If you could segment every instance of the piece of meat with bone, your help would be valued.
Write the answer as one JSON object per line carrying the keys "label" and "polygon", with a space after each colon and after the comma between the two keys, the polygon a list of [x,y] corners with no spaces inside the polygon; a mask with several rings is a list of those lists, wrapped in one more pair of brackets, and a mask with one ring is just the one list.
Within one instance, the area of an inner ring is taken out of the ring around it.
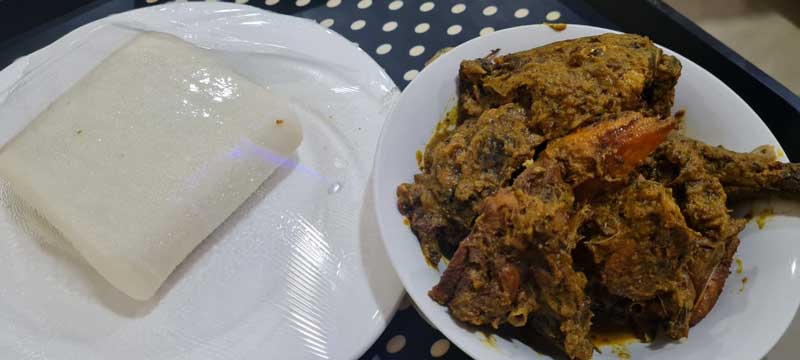
{"label": "piece of meat with bone", "polygon": [[723,187],[727,195],[732,198],[744,198],[767,192],[772,192],[786,194],[795,194],[800,192],[800,164],[778,162],[774,149],[770,146],[761,147],[756,151],[748,153],[741,153],[728,150],[720,146],[712,146],[703,142],[678,134],[673,134],[659,149],[649,167],[653,174],[668,179],[677,176],[680,165],[694,161],[698,164],[696,169],[685,170],[680,173],[693,173],[701,168],[710,176],[717,179]]}
{"label": "piece of meat with bone", "polygon": [[670,337],[678,339],[688,336],[689,321],[696,295],[689,271],[689,259],[701,241],[702,235],[689,228],[669,189],[660,183],[639,177],[621,191],[610,194],[592,204],[592,219],[581,232],[591,235],[584,243],[594,259],[598,280],[609,294],[629,301],[630,318],[642,317],[642,311],[651,312],[647,318],[663,321]]}
{"label": "piece of meat with bone", "polygon": [[531,133],[525,125],[526,111],[513,103],[484,112],[479,118],[468,120],[443,137],[434,139],[425,151],[423,173],[415,175],[413,183],[401,184],[397,190],[399,211],[408,218],[412,229],[419,239],[423,253],[430,263],[437,264],[441,256],[439,241],[446,241],[454,246],[468,234],[476,216],[476,208],[479,201],[492,194],[500,187],[510,185],[513,173],[533,155],[535,147],[542,142],[541,137]]}
{"label": "piece of meat with bone", "polygon": [[[674,119],[661,120],[636,113],[625,113],[617,119],[598,123],[551,142],[537,160],[531,164],[517,177],[512,186],[504,188],[484,201],[472,231],[460,245],[439,282],[429,293],[432,299],[448,307],[455,318],[471,324],[497,327],[507,322],[513,326],[529,326],[555,343],[572,359],[591,359],[593,348],[588,336],[591,320],[590,301],[584,290],[587,280],[584,274],[574,270],[572,252],[579,240],[578,230],[588,214],[588,209],[581,205],[582,201],[595,195],[607,185],[625,184],[632,169],[642,163],[676,125]],[[572,190],[584,188],[578,195]]]}
{"label": "piece of meat with bone", "polygon": [[666,55],[646,37],[630,34],[605,34],[557,42],[529,50],[499,56],[494,53],[485,58],[462,62],[459,74],[459,112],[462,119],[477,116],[487,109],[510,103],[518,103],[530,110],[529,126],[547,139],[557,138],[586,123],[625,111],[635,110],[665,117],[669,116],[674,96],[674,87],[680,75],[681,63],[672,56]]}
{"label": "piece of meat with bone", "polygon": [[758,153],[738,153],[719,147],[715,147],[674,133],[653,155],[639,171],[646,176],[663,183],[671,188],[689,226],[699,232],[703,236],[688,261],[689,272],[697,294],[690,318],[690,325],[697,324],[711,311],[721,293],[739,243],[738,235],[743,229],[747,220],[732,218],[728,203],[729,192],[741,197],[754,195],[768,191],[779,191],[796,194],[800,188],[798,181],[800,170],[796,164],[780,163],[775,160],[774,151],[768,148],[770,155]]}

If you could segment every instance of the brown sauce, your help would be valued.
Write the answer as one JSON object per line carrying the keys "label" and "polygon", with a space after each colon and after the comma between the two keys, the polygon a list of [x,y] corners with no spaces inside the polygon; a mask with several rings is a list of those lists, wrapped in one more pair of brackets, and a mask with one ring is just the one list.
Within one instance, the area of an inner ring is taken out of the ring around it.
{"label": "brown sauce", "polygon": [[604,322],[600,321],[592,324],[590,335],[590,338],[594,346],[598,348],[609,346],[624,345],[639,341],[634,332],[631,328],[621,325]]}
{"label": "brown sauce", "polygon": [[763,229],[766,223],[774,214],[774,213],[773,209],[769,208],[765,208],[760,212],[756,218],[756,222],[759,229]]}
{"label": "brown sauce", "polygon": [[564,30],[567,28],[567,24],[563,23],[544,23],[548,26],[555,31],[559,32]]}
{"label": "brown sauce", "polygon": [[481,342],[487,346],[492,348],[497,349],[497,344],[495,339],[492,334],[486,333],[482,333],[481,332],[482,336]]}
{"label": "brown sauce", "polygon": [[741,280],[741,287],[739,288],[739,292],[743,292],[745,290],[745,286],[749,280],[748,277],[743,277]]}

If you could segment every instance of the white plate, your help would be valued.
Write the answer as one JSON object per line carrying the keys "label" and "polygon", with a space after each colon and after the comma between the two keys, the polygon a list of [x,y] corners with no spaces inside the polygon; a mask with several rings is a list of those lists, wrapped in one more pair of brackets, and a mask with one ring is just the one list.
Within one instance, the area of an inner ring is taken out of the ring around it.
{"label": "white plate", "polygon": [[[0,334],[0,359],[344,359],[358,357],[371,345],[387,325],[402,295],[402,286],[390,266],[378,234],[368,182],[378,135],[388,108],[398,93],[392,81],[372,59],[346,39],[310,21],[231,4],[192,3],[142,9],[117,15],[86,25],[36,53],[21,59],[0,74],[0,109],[15,116],[33,115],[134,32],[130,28],[160,29],[207,47],[231,51],[214,53],[236,70],[292,100],[304,123],[304,140],[293,159],[297,166],[280,169],[176,270],[151,302],[137,303],[109,285],[76,255],[46,224],[4,187],[0,187]],[[21,96],[25,106],[3,109]],[[13,133],[5,116],[0,134]],[[5,92],[22,74],[27,74],[11,93]]]}
{"label": "white plate", "polygon": [[[412,181],[412,177],[418,170],[414,155],[416,150],[423,149],[437,122],[455,102],[457,74],[460,60],[482,57],[498,47],[504,53],[529,49],[556,41],[604,33],[610,30],[587,26],[569,25],[565,31],[556,32],[542,24],[508,29],[474,39],[455,48],[425,68],[405,90],[382,130],[374,171],[374,188],[380,228],[391,260],[408,292],[426,317],[461,349],[477,359],[535,359],[543,357],[524,344],[495,336],[496,346],[489,347],[481,334],[472,332],[461,326],[449,315],[446,308],[435,303],[427,295],[427,291],[439,281],[440,272],[425,265],[417,240],[403,220],[396,206],[395,190],[398,184]],[[800,230],[800,218],[788,214],[800,215],[800,207],[794,203],[771,199],[769,204],[779,215],[769,221],[763,230],[758,230],[751,222],[741,234],[742,243],[737,256],[743,259],[744,271],[740,274],[732,274],[717,305],[705,320],[691,329],[688,340],[682,343],[673,342],[650,345],[632,344],[629,349],[632,359],[759,359],[775,344],[790,322],[800,301],[800,287],[795,270],[800,250],[797,234]],[[683,65],[683,72],[678,84],[674,109],[687,108],[688,134],[712,144],[721,144],[738,151],[749,151],[761,144],[779,145],[773,135],[747,104],[718,79],[686,58],[666,49],[667,53],[677,56]],[[618,359],[609,348],[601,354],[595,353],[595,359]],[[740,293],[741,279],[746,276],[750,280]]]}

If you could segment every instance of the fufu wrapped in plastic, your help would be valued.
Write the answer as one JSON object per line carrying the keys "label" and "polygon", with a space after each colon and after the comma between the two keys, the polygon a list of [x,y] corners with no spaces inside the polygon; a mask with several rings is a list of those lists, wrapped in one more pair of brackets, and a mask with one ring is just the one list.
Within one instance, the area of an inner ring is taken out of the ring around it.
{"label": "fufu wrapped in plastic", "polygon": [[0,150],[0,174],[21,198],[33,207],[59,231],[101,275],[117,288],[136,299],[145,300],[151,297],[180,262],[247,199],[274,170],[297,148],[302,139],[300,124],[285,101],[210,58],[203,50],[169,35],[144,32],[116,51],[59,98]]}

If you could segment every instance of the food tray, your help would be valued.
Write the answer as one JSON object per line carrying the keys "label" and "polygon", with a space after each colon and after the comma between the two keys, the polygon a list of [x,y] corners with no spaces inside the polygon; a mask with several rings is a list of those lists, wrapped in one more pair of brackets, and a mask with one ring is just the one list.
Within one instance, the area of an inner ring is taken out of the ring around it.
{"label": "food tray", "polygon": [[[550,22],[592,25],[649,36],[656,42],[688,57],[722,80],[745,100],[760,116],[779,140],[790,159],[800,159],[800,142],[791,135],[800,133],[800,98],[661,1],[624,0],[611,2],[600,0],[431,0],[249,0],[236,0],[265,9],[311,19],[331,28],[357,44],[383,67],[399,87],[404,88],[439,50],[455,46],[482,33],[520,25]],[[51,3],[33,2],[25,0],[8,0],[0,2],[0,69],[16,59],[46,45],[79,26],[114,13],[164,2],[155,0],[65,0]],[[442,358],[447,359],[469,359],[466,355],[448,342],[441,333],[429,326],[408,301],[404,300],[393,320],[375,344],[361,358],[365,360]],[[792,334],[800,334],[800,325],[794,324],[770,355],[771,359],[789,359],[800,350],[800,346],[790,345]]]}

